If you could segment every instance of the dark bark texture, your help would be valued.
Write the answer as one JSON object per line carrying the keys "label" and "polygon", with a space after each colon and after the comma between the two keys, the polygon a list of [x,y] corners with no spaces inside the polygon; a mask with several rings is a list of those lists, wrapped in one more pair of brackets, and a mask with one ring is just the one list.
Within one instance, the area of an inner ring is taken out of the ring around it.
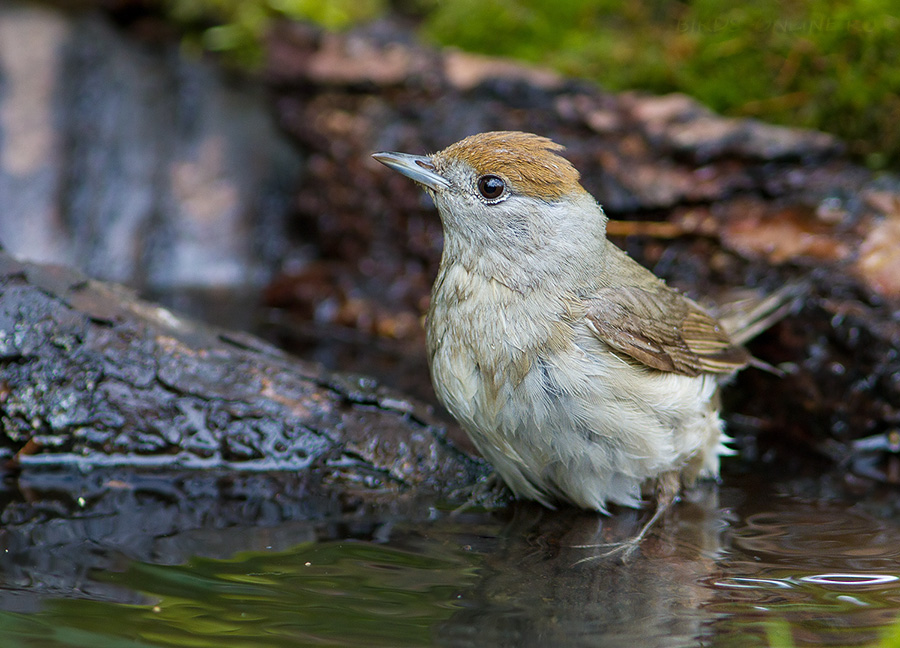
{"label": "dark bark texture", "polygon": [[123,288],[90,280],[75,271],[60,267],[21,262],[0,253],[0,423],[3,451],[20,466],[75,463],[181,467],[228,467],[233,469],[284,470],[315,473],[322,482],[340,484],[343,489],[397,494],[411,487],[444,494],[476,480],[484,467],[450,446],[426,408],[380,387],[370,378],[335,374],[293,358],[249,335],[230,333],[187,320],[137,298]]}

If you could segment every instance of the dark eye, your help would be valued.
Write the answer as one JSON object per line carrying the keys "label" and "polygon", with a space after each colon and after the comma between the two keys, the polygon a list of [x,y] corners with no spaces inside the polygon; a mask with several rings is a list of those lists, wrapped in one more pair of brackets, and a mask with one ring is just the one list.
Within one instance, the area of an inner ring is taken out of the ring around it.
{"label": "dark eye", "polygon": [[491,200],[499,198],[503,193],[505,189],[505,184],[502,179],[494,175],[484,175],[478,179],[477,186],[480,193],[486,199]]}

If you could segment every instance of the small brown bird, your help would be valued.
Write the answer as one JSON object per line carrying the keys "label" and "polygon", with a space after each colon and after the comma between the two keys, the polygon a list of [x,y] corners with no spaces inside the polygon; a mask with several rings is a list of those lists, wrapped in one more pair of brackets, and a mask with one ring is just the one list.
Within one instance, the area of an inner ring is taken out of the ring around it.
{"label": "small brown bird", "polygon": [[717,391],[721,381],[751,362],[749,353],[739,344],[751,335],[749,324],[733,331],[640,265],[606,239],[607,219],[599,203],[579,185],[579,172],[556,152],[564,148],[546,138],[521,132],[489,132],[468,137],[429,157],[382,151],[372,157],[423,186],[438,207],[446,239],[426,323],[431,374],[436,394],[518,498],[534,499],[548,506],[559,500],[606,513],[608,503],[639,507],[643,485],[655,485],[658,504],[653,520],[676,498],[682,483],[718,475],[720,455],[730,453],[718,413]]}

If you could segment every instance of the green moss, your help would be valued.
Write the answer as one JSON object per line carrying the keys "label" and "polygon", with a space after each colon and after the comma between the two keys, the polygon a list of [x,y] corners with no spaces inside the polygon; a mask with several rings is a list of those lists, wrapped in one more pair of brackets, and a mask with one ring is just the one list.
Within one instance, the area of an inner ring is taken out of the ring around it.
{"label": "green moss", "polygon": [[201,45],[205,49],[226,54],[227,60],[251,67],[260,64],[262,57],[262,40],[273,19],[303,20],[314,22],[328,29],[337,30],[377,17],[386,11],[385,0],[163,0],[166,13],[174,20],[186,28],[188,42]]}
{"label": "green moss", "polygon": [[[895,0],[765,0],[737,5],[721,0],[664,1],[660,0],[394,0],[394,4],[419,17],[426,40],[472,51],[516,58],[554,68],[565,74],[594,80],[612,90],[639,89],[655,92],[682,91],[726,115],[756,117],[771,122],[826,130],[847,141],[851,150],[874,167],[900,164],[900,19]],[[259,62],[261,37],[273,18],[306,19],[336,30],[388,11],[388,0],[166,0],[171,14],[184,24],[201,25],[199,42],[208,49],[224,52],[244,63]]]}
{"label": "green moss", "polygon": [[736,5],[719,0],[699,0],[677,3],[642,0],[625,1],[553,0],[460,0],[433,4],[425,19],[424,33],[433,41],[475,51],[515,57],[548,65],[567,74],[593,79],[611,90],[642,89],[654,92],[684,91],[723,114],[758,117],[767,121],[830,131],[847,141],[851,149],[874,165],[900,162],[900,64],[900,23],[893,0],[796,0],[786,3],[768,0]]}

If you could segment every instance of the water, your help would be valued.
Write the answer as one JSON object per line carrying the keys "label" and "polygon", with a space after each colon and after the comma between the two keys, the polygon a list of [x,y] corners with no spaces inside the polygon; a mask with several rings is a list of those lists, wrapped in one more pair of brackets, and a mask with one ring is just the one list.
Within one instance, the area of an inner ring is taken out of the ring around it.
{"label": "water", "polygon": [[180,566],[161,566],[143,563],[130,564],[122,573],[97,575],[101,579],[144,596],[147,603],[126,605],[86,599],[59,599],[48,601],[44,610],[37,615],[4,614],[1,620],[5,645],[39,646],[49,639],[67,646],[124,646],[128,645],[201,646],[241,645],[245,646],[354,645],[414,646],[428,643],[433,625],[453,613],[452,601],[457,587],[476,578],[463,558],[452,555],[428,556],[428,547],[398,548],[353,541],[302,544],[286,552],[248,552],[226,560],[194,559]]}
{"label": "water", "polygon": [[497,511],[447,512],[431,502],[414,503],[402,509],[350,508],[334,500],[306,501],[299,483],[286,475],[255,475],[238,484],[226,475],[189,474],[166,480],[101,472],[6,482],[0,536],[0,646],[19,646],[366,646],[874,646],[900,614],[900,528],[890,516],[890,499],[853,502],[812,480],[776,481],[749,475],[728,475],[723,487],[705,486],[681,503],[628,563],[594,557],[604,549],[588,546],[633,534],[647,514],[627,511],[610,518],[519,503]]}

